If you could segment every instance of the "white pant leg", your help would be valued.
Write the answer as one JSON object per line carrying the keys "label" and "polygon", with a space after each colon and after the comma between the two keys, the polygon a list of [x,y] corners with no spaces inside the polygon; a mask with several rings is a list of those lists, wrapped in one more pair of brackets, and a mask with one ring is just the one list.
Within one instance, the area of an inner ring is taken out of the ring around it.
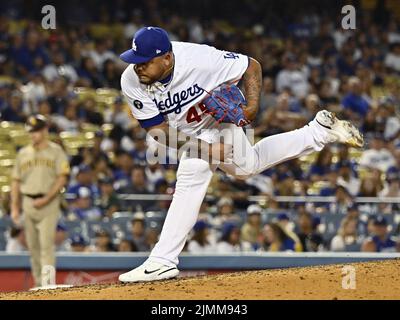
{"label": "white pant leg", "polygon": [[251,144],[243,129],[231,124],[227,125],[224,131],[224,142],[233,144],[233,161],[230,163],[223,163],[218,166],[222,170],[241,179],[246,179],[282,162],[316,151],[320,151],[326,143],[327,133],[321,129],[313,121],[310,124],[298,129],[288,132],[267,137],[261,140],[253,146]]}
{"label": "white pant leg", "polygon": [[[320,151],[323,147],[324,132],[319,130],[317,126],[308,126],[289,132],[268,137],[261,140],[253,147],[242,129],[232,124],[222,124],[219,128],[223,135],[225,143],[230,143],[234,145],[234,156],[232,162],[211,165],[206,161],[199,159],[182,157],[178,168],[177,175],[176,189],[158,242],[149,256],[149,260],[173,266],[179,263],[178,257],[184,246],[188,234],[196,222],[201,204],[203,200],[213,173],[218,166],[227,173],[245,179],[279,163],[314,151]],[[210,142],[218,141],[218,131],[211,130],[205,133],[204,138]]]}
{"label": "white pant leg", "polygon": [[148,260],[158,262],[167,265],[177,265],[179,261],[178,256],[181,252],[185,244],[188,234],[196,222],[201,205],[206,193],[209,183],[217,166],[212,166],[206,161],[199,159],[188,158],[184,154],[178,166],[176,187],[171,204],[166,217],[159,240],[153,249]]}

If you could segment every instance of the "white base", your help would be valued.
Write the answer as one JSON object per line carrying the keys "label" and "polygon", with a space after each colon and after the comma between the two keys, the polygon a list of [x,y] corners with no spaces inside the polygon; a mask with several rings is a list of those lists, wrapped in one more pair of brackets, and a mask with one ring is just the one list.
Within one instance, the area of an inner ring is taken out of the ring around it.
{"label": "white base", "polygon": [[50,285],[38,287],[35,287],[28,290],[30,291],[47,290],[62,288],[69,288],[74,286],[72,285],[62,284],[60,285]]}

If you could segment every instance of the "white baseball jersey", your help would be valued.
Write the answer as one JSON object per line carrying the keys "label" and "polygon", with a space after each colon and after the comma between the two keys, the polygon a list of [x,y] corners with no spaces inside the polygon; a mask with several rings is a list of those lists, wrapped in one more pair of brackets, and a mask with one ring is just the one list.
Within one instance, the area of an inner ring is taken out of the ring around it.
{"label": "white baseball jersey", "polygon": [[207,93],[224,83],[238,83],[249,64],[249,58],[245,55],[218,50],[212,46],[172,41],[175,64],[171,80],[165,85],[158,81],[150,86],[140,83],[137,75],[133,69],[134,65],[130,65],[126,68],[121,77],[121,89],[127,99],[134,117],[139,120],[141,126],[145,128],[160,124],[164,121],[168,121],[169,125],[189,135],[199,136],[201,130],[215,128],[218,124],[212,116],[203,113],[199,106],[200,102],[206,97]]}

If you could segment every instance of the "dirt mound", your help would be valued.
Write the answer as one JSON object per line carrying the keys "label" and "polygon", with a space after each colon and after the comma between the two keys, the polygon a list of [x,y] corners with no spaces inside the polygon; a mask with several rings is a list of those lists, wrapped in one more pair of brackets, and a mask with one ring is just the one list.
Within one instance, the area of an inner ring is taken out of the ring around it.
{"label": "dirt mound", "polygon": [[[274,270],[252,271],[170,280],[160,282],[131,284],[116,284],[84,286],[65,289],[45,290],[37,292],[25,292],[0,294],[0,299],[98,299],[124,299],[151,300],[168,299],[184,300],[197,299],[201,300],[222,299],[342,299],[400,299],[400,259],[374,262],[335,265],[300,268],[293,268]],[[355,282],[348,280],[354,270]],[[355,289],[348,288],[354,285]]]}

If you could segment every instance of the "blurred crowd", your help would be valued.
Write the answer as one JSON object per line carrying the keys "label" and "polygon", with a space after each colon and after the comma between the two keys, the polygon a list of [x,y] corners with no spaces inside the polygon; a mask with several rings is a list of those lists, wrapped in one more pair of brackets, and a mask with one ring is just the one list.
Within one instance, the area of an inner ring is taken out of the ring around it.
{"label": "blurred crowd", "polygon": [[[205,43],[225,50],[244,53],[260,61],[263,69],[263,85],[259,115],[252,125],[257,139],[304,126],[322,108],[336,112],[339,117],[350,119],[362,129],[367,143],[364,150],[358,151],[334,144],[310,158],[286,162],[243,182],[217,172],[210,185],[208,195],[211,200],[204,202],[199,220],[189,238],[186,249],[191,252],[226,252],[256,250],[277,251],[365,250],[374,251],[399,250],[395,237],[399,235],[399,205],[382,202],[375,204],[355,204],[354,197],[396,198],[400,196],[400,8],[395,1],[386,1],[386,7],[379,1],[360,1],[357,13],[357,29],[342,30],[340,3],[326,2],[324,9],[301,9],[294,11],[291,5],[263,4],[251,0],[241,11],[239,21],[228,15],[219,18],[196,16],[196,6],[190,8],[178,0],[176,13],[166,8],[161,0],[143,2],[116,1],[112,11],[101,0],[96,10],[90,12],[82,5],[72,19],[63,21],[68,12],[61,13],[61,21],[55,30],[42,30],[39,20],[5,2],[0,20],[0,120],[21,123],[32,113],[41,113],[49,119],[51,132],[57,134],[64,132],[77,133],[88,123],[99,127],[92,146],[80,148],[78,153],[70,157],[72,171],[63,208],[63,221],[110,221],[117,212],[132,212],[126,237],[116,239],[106,230],[98,230],[94,238],[86,239],[80,234],[71,235],[61,220],[58,230],[57,245],[61,250],[84,251],[149,251],[157,240],[159,228],[150,228],[146,223],[146,212],[167,212],[169,200],[121,200],[120,194],[172,194],[174,190],[176,165],[149,165],[146,160],[147,141],[145,131],[130,117],[123,97],[117,95],[107,108],[99,108],[95,98],[79,99],[74,88],[106,88],[120,90],[120,75],[126,66],[118,57],[119,53],[130,47],[133,33],[145,25],[157,25],[166,29],[173,40]],[[300,196],[304,195],[332,196],[335,200],[330,203],[284,203],[275,201],[273,196]],[[13,229],[9,231],[7,249],[15,252],[24,247],[23,230]],[[322,229],[324,215],[340,215],[339,230],[328,238]],[[248,196],[265,195],[267,200],[262,203],[262,210],[248,201]],[[277,23],[267,5],[276,6],[281,18]],[[113,124],[112,130],[107,133],[101,129],[103,124]],[[266,212],[280,212],[274,219],[265,218]],[[203,11],[213,4],[205,0]],[[244,219],[238,212],[249,212]]]}

